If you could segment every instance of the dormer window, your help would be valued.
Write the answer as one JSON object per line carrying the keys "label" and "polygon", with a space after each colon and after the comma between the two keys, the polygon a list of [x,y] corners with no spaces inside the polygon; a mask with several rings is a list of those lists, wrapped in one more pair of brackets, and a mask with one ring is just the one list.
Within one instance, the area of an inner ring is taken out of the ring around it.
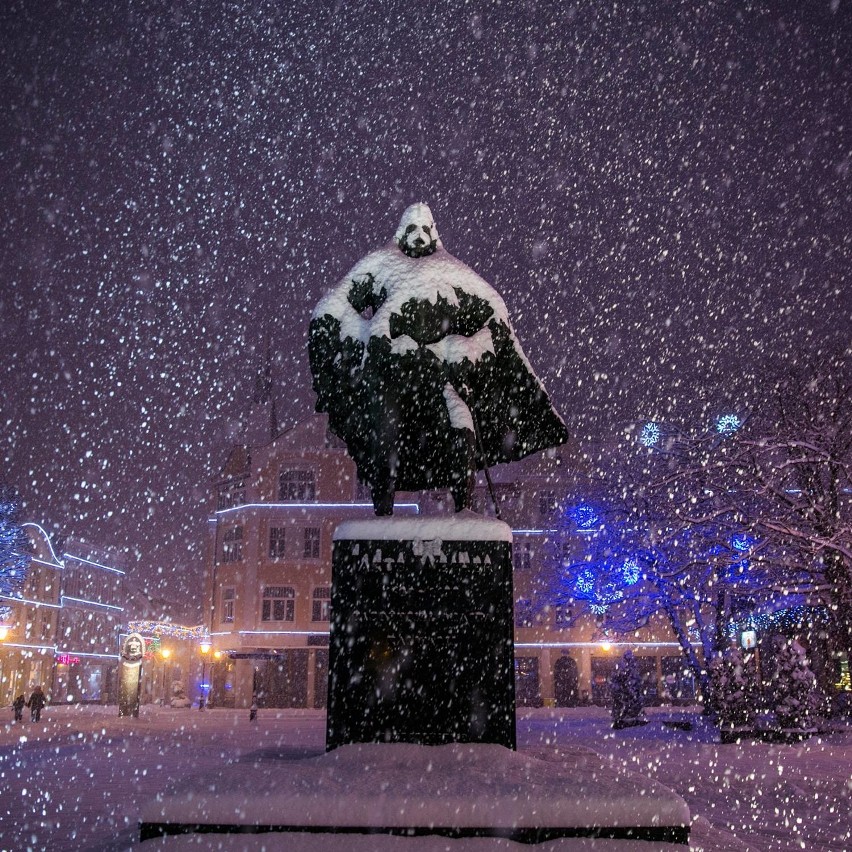
{"label": "dormer window", "polygon": [[246,500],[246,477],[239,477],[220,484],[218,490],[217,509],[222,510],[245,504]]}

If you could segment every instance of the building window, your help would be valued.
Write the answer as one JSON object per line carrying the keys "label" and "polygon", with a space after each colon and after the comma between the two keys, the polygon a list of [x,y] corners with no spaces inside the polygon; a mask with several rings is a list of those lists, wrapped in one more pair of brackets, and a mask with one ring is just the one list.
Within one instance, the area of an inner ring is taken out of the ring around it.
{"label": "building window", "polygon": [[236,591],[234,587],[223,588],[222,597],[222,622],[227,623],[234,623],[234,611]]}
{"label": "building window", "polygon": [[514,616],[515,626],[521,628],[534,626],[534,618],[532,601],[528,599],[519,599],[515,601],[514,612]]}
{"label": "building window", "polygon": [[320,528],[312,527],[304,529],[304,558],[309,559],[316,559],[320,558]]}
{"label": "building window", "polygon": [[295,618],[295,592],[292,587],[284,586],[268,586],[263,589],[262,611],[261,620],[265,622],[293,622]]}
{"label": "building window", "polygon": [[558,605],[554,607],[554,623],[556,627],[569,627],[573,625],[575,619],[572,608],[570,606]]}
{"label": "building window", "polygon": [[269,531],[269,557],[273,559],[284,557],[286,553],[285,544],[286,544],[285,527],[271,527]]}
{"label": "building window", "polygon": [[286,502],[310,502],[316,500],[315,476],[313,470],[297,469],[281,470],[279,478],[279,500]]}
{"label": "building window", "polygon": [[242,561],[242,550],[243,526],[236,526],[227,530],[224,534],[222,552],[222,563],[232,563]]}
{"label": "building window", "polygon": [[317,622],[325,622],[329,621],[330,605],[330,586],[316,587],[313,592],[312,609],[312,621]]}
{"label": "building window", "polygon": [[221,510],[245,504],[246,500],[246,479],[244,478],[233,479],[219,485],[218,490],[217,509]]}
{"label": "building window", "polygon": [[538,495],[539,507],[539,515],[543,518],[548,518],[555,514],[558,507],[555,492],[550,489],[545,491],[540,491]]}
{"label": "building window", "polygon": [[532,562],[532,546],[526,542],[517,544],[514,548],[512,556],[513,560],[513,567],[515,571],[527,571],[531,570]]}

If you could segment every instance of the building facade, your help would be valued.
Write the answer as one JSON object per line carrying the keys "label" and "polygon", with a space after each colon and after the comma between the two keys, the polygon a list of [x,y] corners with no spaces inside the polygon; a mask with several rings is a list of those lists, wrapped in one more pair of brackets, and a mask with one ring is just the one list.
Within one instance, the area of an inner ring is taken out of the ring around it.
{"label": "building facade", "polygon": [[0,704],[8,704],[19,694],[29,694],[35,685],[41,685],[52,703],[113,702],[115,671],[118,661],[118,638],[128,596],[124,580],[125,573],[116,554],[70,538],[57,548],[44,528],[35,523],[24,523],[23,527],[29,539],[31,562],[20,596],[7,597],[1,602],[10,608],[5,639],[0,647]]}
{"label": "building facade", "polygon": [[[368,492],[358,483],[356,470],[342,443],[327,430],[327,417],[315,414],[261,446],[235,446],[214,485],[208,522],[203,621],[212,642],[209,676],[204,685],[195,684],[213,706],[248,707],[256,693],[267,707],[325,707],[327,690],[328,639],[333,531],[340,521],[374,515]],[[481,514],[499,515],[513,528],[516,688],[519,704],[573,705],[585,700],[606,702],[608,677],[623,652],[631,648],[639,659],[649,700],[673,693],[687,701],[694,689],[673,637],[662,622],[652,622],[628,637],[605,636],[592,616],[577,618],[563,607],[547,603],[555,566],[572,546],[580,553],[585,543],[579,534],[572,543],[558,527],[566,501],[576,498],[587,478],[578,454],[568,445],[493,470],[491,487],[483,478],[476,486],[473,509]],[[427,515],[453,511],[448,492],[424,492],[416,494],[398,493],[394,514]]]}

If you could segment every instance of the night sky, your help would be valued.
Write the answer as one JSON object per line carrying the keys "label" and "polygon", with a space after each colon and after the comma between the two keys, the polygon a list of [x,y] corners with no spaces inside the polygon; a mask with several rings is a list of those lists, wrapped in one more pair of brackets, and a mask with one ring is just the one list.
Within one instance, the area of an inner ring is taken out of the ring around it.
{"label": "night sky", "polygon": [[305,347],[311,309],[360,257],[392,236],[404,207],[417,200],[430,204],[446,248],[492,283],[505,298],[521,343],[573,433],[585,442],[645,416],[701,426],[716,412],[752,405],[769,374],[799,351],[842,346],[850,337],[852,110],[852,15],[848,0],[811,3],[452,3],[193,2],[37,3],[17,0],[0,11],[2,78],[0,137],[0,405],[4,480],[20,489],[27,519],[128,551],[133,576],[153,593],[170,596],[182,618],[197,619],[207,496],[249,406],[264,335],[272,342],[278,409],[285,426],[314,410]]}

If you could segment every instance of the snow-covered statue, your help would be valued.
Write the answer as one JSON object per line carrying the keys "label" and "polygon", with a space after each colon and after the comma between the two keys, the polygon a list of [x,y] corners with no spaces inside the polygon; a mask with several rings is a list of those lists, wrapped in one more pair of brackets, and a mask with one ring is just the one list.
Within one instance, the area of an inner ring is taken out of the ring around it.
{"label": "snow-covered statue", "polygon": [[469,506],[476,469],[511,461],[567,441],[567,430],[524,355],[512,329],[503,299],[482,279],[444,249],[427,205],[415,203],[406,210],[392,242],[364,257],[316,307],[310,326],[309,352],[318,412],[328,412],[330,429],[344,441],[357,466],[359,479],[370,488],[377,515],[392,515],[394,491],[450,488],[457,512]]}

